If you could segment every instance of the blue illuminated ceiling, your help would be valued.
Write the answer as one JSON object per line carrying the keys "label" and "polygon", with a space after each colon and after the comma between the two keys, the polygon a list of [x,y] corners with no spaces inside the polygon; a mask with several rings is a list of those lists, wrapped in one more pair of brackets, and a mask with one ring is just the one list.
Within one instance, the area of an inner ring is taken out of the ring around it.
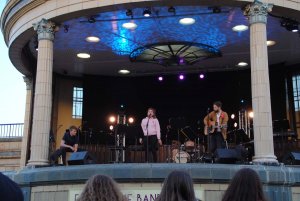
{"label": "blue illuminated ceiling", "polygon": [[[119,68],[125,67],[138,74],[143,74],[159,72],[163,72],[168,73],[165,69],[156,65],[151,65],[134,64],[130,62],[128,57],[133,50],[150,44],[181,41],[205,44],[221,50],[224,57],[201,62],[192,68],[208,70],[213,67],[220,68],[235,68],[235,63],[242,60],[249,63],[249,30],[242,32],[233,32],[231,27],[241,24],[248,25],[248,20],[244,17],[240,8],[222,7],[222,13],[213,14],[207,7],[201,6],[175,6],[176,10],[176,15],[168,12],[168,7],[151,7],[152,15],[149,19],[142,16],[144,8],[132,8],[134,20],[125,15],[127,9],[102,13],[95,13],[96,23],[90,23],[87,21],[89,16],[82,17],[63,22],[60,31],[56,33],[54,46],[55,50],[55,63],[54,70],[59,71],[64,69],[75,74],[100,74],[115,75]],[[281,42],[286,36],[288,41],[295,36],[280,27],[279,20],[269,16],[267,30],[268,34],[268,38],[277,41],[277,45],[273,47],[274,53],[269,55],[270,63],[276,63],[281,62],[282,52],[276,52],[277,48],[282,51],[285,50],[284,54],[289,55],[286,42]],[[183,25],[178,22],[182,17],[191,17],[195,19],[195,23],[191,25]],[[75,57],[78,52],[85,52],[91,54],[91,60],[81,60]],[[126,22],[133,22],[137,24],[137,28],[133,30],[126,29],[121,26]],[[96,36],[100,38],[100,42],[96,43],[90,43],[85,40],[89,36]],[[68,25],[69,29],[67,33],[63,30],[63,25]],[[299,51],[299,45],[295,48]],[[184,71],[189,71],[187,67]],[[183,69],[174,69],[178,71]],[[296,36],[295,40],[299,40]]]}

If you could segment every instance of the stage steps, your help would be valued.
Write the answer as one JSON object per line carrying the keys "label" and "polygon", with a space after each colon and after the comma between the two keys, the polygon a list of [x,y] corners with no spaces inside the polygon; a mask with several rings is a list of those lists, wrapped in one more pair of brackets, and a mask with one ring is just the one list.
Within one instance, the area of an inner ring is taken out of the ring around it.
{"label": "stage steps", "polygon": [[22,138],[0,138],[0,171],[17,171],[20,169],[20,165],[21,151]]}

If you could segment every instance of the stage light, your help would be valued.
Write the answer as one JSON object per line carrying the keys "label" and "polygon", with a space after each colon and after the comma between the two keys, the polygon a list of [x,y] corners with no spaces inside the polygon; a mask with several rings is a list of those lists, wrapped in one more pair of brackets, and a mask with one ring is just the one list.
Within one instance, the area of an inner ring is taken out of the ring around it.
{"label": "stage light", "polygon": [[86,38],[87,43],[88,42],[95,43],[100,41],[100,38],[99,38],[95,36],[90,36]]}
{"label": "stage light", "polygon": [[150,17],[151,15],[151,10],[149,9],[145,9],[143,12],[143,16],[146,17]]}
{"label": "stage light", "polygon": [[126,14],[126,16],[128,16],[132,17],[133,15],[133,14],[131,9],[127,9]]}
{"label": "stage light", "polygon": [[111,123],[115,123],[116,119],[116,117],[114,116],[110,116],[109,119],[110,124]]}
{"label": "stage light", "polygon": [[37,52],[38,50],[38,44],[34,44],[36,45],[34,47]]}
{"label": "stage light", "polygon": [[231,119],[234,119],[235,118],[235,114],[231,114]]}
{"label": "stage light", "polygon": [[90,54],[86,53],[78,53],[77,56],[79,58],[87,59],[90,58]]}
{"label": "stage light", "polygon": [[239,67],[244,67],[248,66],[248,63],[244,62],[240,62],[236,65]]}
{"label": "stage light", "polygon": [[254,116],[254,115],[253,111],[252,111],[248,113],[248,116],[251,118],[255,117]]}
{"label": "stage light", "polygon": [[114,126],[112,125],[110,125],[109,128],[112,132],[114,128]]}
{"label": "stage light", "polygon": [[190,25],[195,23],[195,19],[193,18],[183,18],[179,20],[179,23],[183,25]]}
{"label": "stage light", "polygon": [[241,101],[241,103],[244,103],[245,102],[242,98]]}
{"label": "stage light", "polygon": [[123,75],[128,74],[131,73],[129,72],[131,71],[124,69],[122,69],[117,72],[120,74],[125,74]]}
{"label": "stage light", "polygon": [[248,26],[244,25],[237,25],[233,27],[232,30],[238,32],[240,32],[248,30]]}
{"label": "stage light", "polygon": [[299,23],[297,21],[289,19],[283,19],[281,22],[281,26],[285,28],[286,28],[286,30],[294,32],[294,33],[299,31]]}
{"label": "stage light", "polygon": [[134,118],[133,117],[129,117],[128,121],[130,124],[134,123]]}
{"label": "stage light", "polygon": [[213,7],[213,13],[221,13],[221,8],[217,6]]}
{"label": "stage light", "polygon": [[205,75],[204,74],[200,74],[199,77],[200,79],[204,79],[205,77]]}
{"label": "stage light", "polygon": [[176,13],[176,9],[172,6],[171,5],[168,9],[168,12],[176,14],[174,13]]}
{"label": "stage light", "polygon": [[64,33],[68,33],[69,29],[69,25],[65,25],[63,26],[64,30]]}
{"label": "stage light", "polygon": [[182,74],[180,74],[179,77],[180,80],[184,80],[185,76]]}
{"label": "stage light", "polygon": [[134,23],[132,22],[126,22],[128,23],[123,23],[122,26],[123,28],[128,29],[134,29],[138,26]]}
{"label": "stage light", "polygon": [[234,128],[237,128],[238,125],[235,121],[234,126]]}
{"label": "stage light", "polygon": [[271,40],[269,40],[266,42],[267,46],[272,46],[276,44],[276,42]]}
{"label": "stage light", "polygon": [[158,79],[159,81],[163,81],[163,77],[161,76],[159,76]]}
{"label": "stage light", "polygon": [[95,23],[96,21],[96,20],[92,15],[90,18],[89,16],[88,22],[91,23]]}

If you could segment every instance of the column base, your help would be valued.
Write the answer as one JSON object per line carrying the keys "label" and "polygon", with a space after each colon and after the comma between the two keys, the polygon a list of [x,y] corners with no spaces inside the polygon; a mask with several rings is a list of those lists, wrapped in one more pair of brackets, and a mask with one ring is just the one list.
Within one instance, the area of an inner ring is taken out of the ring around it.
{"label": "column base", "polygon": [[34,167],[47,166],[49,165],[49,161],[47,160],[46,160],[40,159],[42,160],[29,160],[26,166],[29,167]]}
{"label": "column base", "polygon": [[254,156],[252,162],[253,164],[260,165],[264,165],[275,166],[279,165],[279,163],[276,157],[277,156],[271,155],[265,155],[261,156]]}

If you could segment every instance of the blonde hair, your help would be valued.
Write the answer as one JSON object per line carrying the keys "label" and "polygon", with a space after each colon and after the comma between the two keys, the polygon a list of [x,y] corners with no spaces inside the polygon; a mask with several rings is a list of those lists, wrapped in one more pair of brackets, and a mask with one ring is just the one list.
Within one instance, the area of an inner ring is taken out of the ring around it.
{"label": "blonde hair", "polygon": [[111,178],[107,176],[103,175],[96,175],[92,177],[87,181],[83,190],[77,201],[126,201],[125,197],[121,192],[116,182]]}

